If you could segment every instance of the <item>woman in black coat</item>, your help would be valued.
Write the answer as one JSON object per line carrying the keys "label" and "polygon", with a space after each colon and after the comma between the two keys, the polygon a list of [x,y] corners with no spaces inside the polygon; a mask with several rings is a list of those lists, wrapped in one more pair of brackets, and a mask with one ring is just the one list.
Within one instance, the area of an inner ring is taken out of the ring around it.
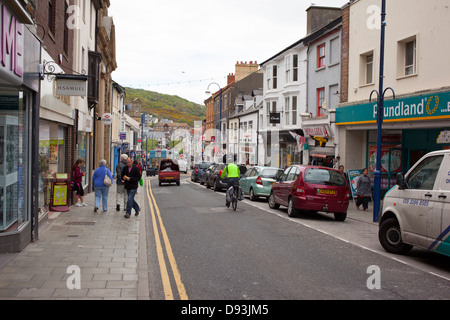
{"label": "woman in black coat", "polygon": [[135,215],[138,216],[140,212],[140,207],[134,199],[138,188],[141,177],[141,173],[139,169],[135,165],[134,167],[132,161],[129,157],[127,160],[127,166],[123,168],[121,176],[122,176],[122,180],[124,184],[124,188],[126,189],[128,197],[125,218],[129,218],[131,215],[131,209],[134,208],[135,210]]}

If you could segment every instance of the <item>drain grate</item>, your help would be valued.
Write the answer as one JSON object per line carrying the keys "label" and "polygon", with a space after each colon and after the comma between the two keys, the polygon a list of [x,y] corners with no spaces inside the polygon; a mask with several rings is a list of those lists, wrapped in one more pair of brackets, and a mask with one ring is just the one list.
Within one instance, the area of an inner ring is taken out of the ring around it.
{"label": "drain grate", "polygon": [[91,225],[95,225],[95,222],[89,221],[70,221],[65,224],[67,225],[80,225],[84,226]]}

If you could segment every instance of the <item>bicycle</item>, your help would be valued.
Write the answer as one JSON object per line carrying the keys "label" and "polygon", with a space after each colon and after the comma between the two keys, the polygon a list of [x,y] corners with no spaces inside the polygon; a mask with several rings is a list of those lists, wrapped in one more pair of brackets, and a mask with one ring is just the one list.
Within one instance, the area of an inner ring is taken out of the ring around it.
{"label": "bicycle", "polygon": [[[232,186],[228,189],[227,190],[227,194],[226,196],[230,195],[230,201],[227,201],[226,205],[229,209],[231,203],[234,212],[235,210],[236,212],[238,200],[240,199],[240,192],[241,192],[239,183],[238,181],[234,181]],[[234,188],[233,189],[233,193],[232,191],[230,194],[229,189]]]}

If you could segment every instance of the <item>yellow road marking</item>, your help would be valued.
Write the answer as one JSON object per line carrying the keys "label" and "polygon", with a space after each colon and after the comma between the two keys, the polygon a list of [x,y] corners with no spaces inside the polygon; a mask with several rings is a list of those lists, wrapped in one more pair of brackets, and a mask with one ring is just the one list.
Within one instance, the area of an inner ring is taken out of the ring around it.
{"label": "yellow road marking", "polygon": [[[166,252],[172,271],[180,298],[182,300],[187,300],[188,298],[184,285],[181,280],[181,276],[177,266],[176,262],[170,243],[166,230],[162,221],[161,214],[159,208],[156,203],[156,201],[152,192],[150,183],[148,180],[147,187],[147,194],[151,211],[153,224],[153,228],[155,235],[155,239],[157,246],[158,261],[159,261],[164,290],[165,291],[166,299],[173,299],[173,297],[166,265],[164,259],[163,251],[160,240],[157,225],[157,219],[158,220],[165,246]],[[155,218],[155,211],[158,218],[158,219]],[[155,210],[152,210],[154,206]]]}

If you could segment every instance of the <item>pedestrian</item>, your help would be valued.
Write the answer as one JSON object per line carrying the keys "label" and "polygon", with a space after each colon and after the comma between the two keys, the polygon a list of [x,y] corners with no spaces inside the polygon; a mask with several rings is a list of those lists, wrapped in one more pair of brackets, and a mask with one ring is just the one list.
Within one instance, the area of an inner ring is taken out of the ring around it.
{"label": "pedestrian", "polygon": [[368,170],[369,169],[365,168],[362,170],[363,174],[364,175],[359,176],[357,180],[356,187],[356,193],[357,197],[356,202],[356,206],[358,210],[361,204],[363,205],[363,209],[364,211],[368,211],[368,205],[369,199],[371,199],[372,192],[372,188],[371,181],[368,175]]}
{"label": "pedestrian", "polygon": [[134,166],[132,161],[129,157],[126,161],[127,162],[127,166],[123,168],[121,176],[122,176],[122,181],[124,182],[124,186],[127,192],[128,200],[126,210],[125,218],[130,218],[132,208],[136,209],[135,210],[135,215],[138,216],[141,210],[134,198],[137,192],[139,182],[141,178],[141,173],[137,166]]}
{"label": "pedestrian", "polygon": [[340,165],[338,169],[344,176],[348,184],[349,184],[349,178],[347,172],[344,171],[344,165]]}
{"label": "pedestrian", "polygon": [[99,164],[99,168],[94,171],[93,177],[95,193],[95,197],[94,212],[98,211],[100,203],[100,198],[102,201],[103,212],[106,212],[108,210],[107,205],[108,200],[109,186],[106,186],[104,183],[105,176],[108,176],[112,182],[113,178],[112,174],[106,166],[106,160],[100,160]]}
{"label": "pedestrian", "polygon": [[116,182],[117,186],[116,199],[116,211],[120,211],[120,205],[123,204],[123,209],[125,212],[127,206],[128,196],[124,187],[124,183],[122,181],[122,172],[123,168],[127,166],[127,162],[125,161],[129,158],[126,154],[122,154],[121,156],[121,160],[117,166],[116,169]]}
{"label": "pedestrian", "polygon": [[[75,205],[79,207],[83,206],[87,206],[87,205],[84,201],[84,191],[82,183],[82,179],[85,175],[86,173],[81,171],[81,167],[84,166],[85,161],[82,159],[77,159],[73,167],[72,172],[73,183],[74,189],[76,193]],[[80,202],[77,201],[80,200]]]}

